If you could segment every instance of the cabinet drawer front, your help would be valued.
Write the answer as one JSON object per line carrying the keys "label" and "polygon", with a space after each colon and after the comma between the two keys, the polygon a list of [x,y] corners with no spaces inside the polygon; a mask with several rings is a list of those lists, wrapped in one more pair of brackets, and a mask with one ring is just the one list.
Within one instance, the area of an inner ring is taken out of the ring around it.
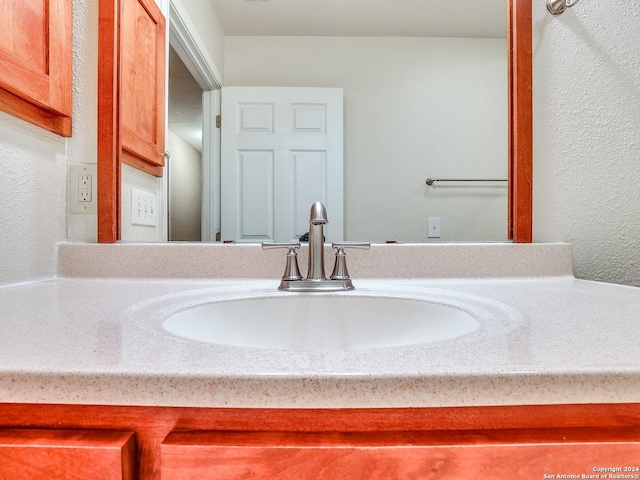
{"label": "cabinet drawer front", "polygon": [[73,480],[79,479],[128,480],[133,478],[135,463],[135,444],[133,434],[126,432],[69,430],[0,429],[0,478],[16,480],[54,480],[58,479]]}
{"label": "cabinet drawer front", "polygon": [[583,429],[578,435],[557,433],[539,436],[537,432],[445,433],[439,438],[437,432],[404,434],[319,435],[315,434],[230,434],[218,433],[210,435],[202,433],[169,435],[162,446],[162,480],[179,480],[209,478],[220,480],[252,479],[331,480],[335,479],[358,480],[428,479],[459,480],[474,478],[491,478],[495,480],[561,478],[557,475],[577,475],[569,478],[604,478],[599,468],[629,468],[628,475],[640,474],[632,469],[640,466],[640,443],[630,439],[628,430],[612,436],[610,430],[605,432]]}

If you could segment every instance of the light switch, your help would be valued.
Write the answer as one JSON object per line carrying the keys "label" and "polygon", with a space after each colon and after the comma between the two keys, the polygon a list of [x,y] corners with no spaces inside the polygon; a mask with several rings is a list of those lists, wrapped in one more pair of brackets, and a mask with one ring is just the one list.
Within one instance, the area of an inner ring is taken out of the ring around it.
{"label": "light switch", "polygon": [[157,196],[153,194],[141,191],[136,189],[132,189],[131,198],[131,222],[133,225],[156,226],[157,224]]}
{"label": "light switch", "polygon": [[440,230],[440,218],[434,217],[430,217],[428,220],[428,238],[439,238],[441,237]]}

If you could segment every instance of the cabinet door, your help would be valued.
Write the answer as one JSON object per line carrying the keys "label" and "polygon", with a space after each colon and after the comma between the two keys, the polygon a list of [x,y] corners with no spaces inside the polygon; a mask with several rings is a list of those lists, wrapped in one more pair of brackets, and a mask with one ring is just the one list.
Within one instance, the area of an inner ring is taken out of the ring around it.
{"label": "cabinet door", "polygon": [[135,447],[132,433],[124,432],[68,430],[0,429],[0,478],[15,480],[55,480],[59,479],[72,480],[78,479],[129,480],[134,478],[135,458]]}
{"label": "cabinet door", "polygon": [[153,0],[120,0],[120,130],[122,153],[122,161],[153,175],[162,176],[165,120],[164,108],[165,72],[165,19]]}
{"label": "cabinet door", "polygon": [[628,468],[627,474],[637,475],[640,464],[640,428],[605,428],[601,429],[565,429],[457,432],[335,433],[239,433],[221,432],[199,433],[171,433],[163,443],[161,449],[162,480],[182,480],[208,478],[219,480],[259,479],[270,480],[394,480],[419,480],[430,478],[444,480],[465,480],[473,478],[504,480],[523,479],[563,478],[556,475],[578,475],[570,478],[603,478],[596,469],[609,467]]}
{"label": "cabinet door", "polygon": [[72,80],[72,3],[68,0],[3,0],[0,4],[0,109],[32,123],[64,136],[71,136]]}
{"label": "cabinet door", "polygon": [[162,176],[164,161],[162,155],[164,151],[165,105],[165,57],[166,21],[153,0],[99,0],[98,107],[98,211],[98,242],[111,244],[120,238],[120,171],[122,161],[151,175]]}

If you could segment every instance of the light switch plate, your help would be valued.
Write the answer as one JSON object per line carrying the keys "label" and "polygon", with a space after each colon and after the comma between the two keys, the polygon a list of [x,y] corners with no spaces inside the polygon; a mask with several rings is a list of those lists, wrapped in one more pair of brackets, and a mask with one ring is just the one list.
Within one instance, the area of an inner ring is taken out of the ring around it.
{"label": "light switch plate", "polygon": [[428,238],[439,238],[441,237],[440,230],[440,218],[436,217],[430,217],[428,220]]}
{"label": "light switch plate", "polygon": [[133,225],[156,226],[157,224],[157,195],[141,191],[136,189],[132,189],[131,194],[131,222]]}
{"label": "light switch plate", "polygon": [[68,200],[71,214],[93,214],[97,213],[97,164],[80,164],[78,165],[70,165],[68,172]]}

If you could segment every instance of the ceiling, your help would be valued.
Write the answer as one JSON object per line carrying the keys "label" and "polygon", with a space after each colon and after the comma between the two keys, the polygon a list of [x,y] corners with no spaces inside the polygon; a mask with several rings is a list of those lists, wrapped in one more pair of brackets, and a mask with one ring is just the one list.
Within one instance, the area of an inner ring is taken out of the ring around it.
{"label": "ceiling", "polygon": [[226,35],[235,36],[414,36],[506,38],[507,18],[507,0],[292,0],[211,0]]}

